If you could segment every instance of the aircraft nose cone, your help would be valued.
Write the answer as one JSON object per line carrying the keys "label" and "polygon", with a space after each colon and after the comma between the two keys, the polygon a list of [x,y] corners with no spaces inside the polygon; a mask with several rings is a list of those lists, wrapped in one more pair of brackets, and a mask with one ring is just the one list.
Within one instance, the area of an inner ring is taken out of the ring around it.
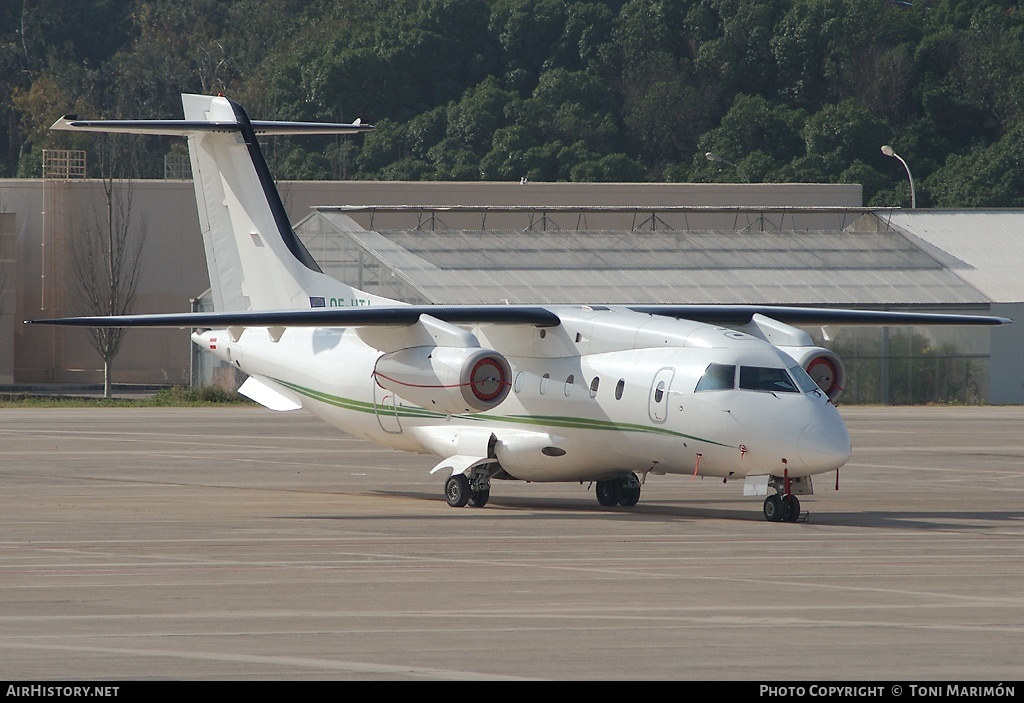
{"label": "aircraft nose cone", "polygon": [[847,462],[851,453],[851,445],[849,435],[845,426],[842,421],[823,424],[815,423],[809,424],[800,437],[798,445],[800,459],[808,468],[823,471],[837,469]]}

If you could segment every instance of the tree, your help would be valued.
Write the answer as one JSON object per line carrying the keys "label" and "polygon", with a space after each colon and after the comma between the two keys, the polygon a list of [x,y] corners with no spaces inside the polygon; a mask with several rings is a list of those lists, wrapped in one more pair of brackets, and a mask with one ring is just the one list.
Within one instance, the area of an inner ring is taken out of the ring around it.
{"label": "tree", "polygon": [[1018,126],[1000,140],[988,146],[977,148],[962,156],[951,156],[943,167],[935,171],[925,182],[926,192],[938,207],[1021,207],[1024,203],[1024,170],[1021,166],[1020,156],[1024,147],[1024,124]]}
{"label": "tree", "polygon": [[[444,179],[468,177],[559,180],[631,173],[638,162],[644,179],[736,180],[736,174],[704,159],[707,150],[732,161],[750,182],[811,181],[834,183],[863,178],[866,202],[895,203],[906,184],[900,169],[878,151],[890,143],[913,165],[922,206],[968,202],[1012,206],[1023,169],[1012,160],[1013,134],[1024,121],[1024,14],[1015,0],[933,0],[910,3],[822,0],[257,0],[17,0],[0,4],[0,175],[34,175],[39,150],[55,143],[47,128],[61,113],[96,114],[105,95],[118,94],[131,117],[167,118],[178,112],[180,91],[225,92],[263,119],[349,121],[359,117],[379,129],[362,140],[308,144],[300,139],[277,139],[268,157],[278,177]],[[152,177],[162,172],[163,147],[150,139],[144,173]],[[988,174],[968,180],[948,171],[979,164]],[[927,180],[939,173],[931,192]]]}
{"label": "tree", "polygon": [[10,235],[5,231],[7,209],[4,200],[0,197],[0,320],[2,320],[6,312],[8,275],[8,267],[6,263],[8,259],[13,263],[14,259],[13,242],[13,226]]}
{"label": "tree", "polygon": [[[129,314],[133,306],[139,278],[141,255],[146,234],[146,221],[133,222],[133,187],[131,173],[132,150],[114,134],[97,139],[97,153],[100,157],[105,211],[95,215],[94,222],[83,227],[72,239],[70,250],[73,271],[78,288],[74,306],[78,315],[87,316],[99,315],[104,316]],[[111,397],[111,376],[113,360],[117,356],[126,328],[90,328],[90,342],[104,362],[104,397]]]}
{"label": "tree", "polygon": [[773,95],[778,91],[776,63],[772,54],[772,40],[787,3],[758,0],[697,0],[689,10],[686,25],[692,34],[694,43],[700,47],[694,57],[695,71],[711,77],[728,94],[740,93]]}
{"label": "tree", "polygon": [[[700,140],[700,147],[694,157],[692,173],[704,181],[735,181],[739,177],[754,182],[766,181],[770,171],[779,168],[805,152],[805,146],[800,131],[807,116],[800,110],[791,110],[783,106],[774,106],[761,96],[738,95],[718,127],[707,132]],[[704,155],[708,150],[736,164],[736,169],[723,170],[719,163],[709,162]]]}
{"label": "tree", "polygon": [[454,141],[458,148],[468,150],[478,155],[477,160],[488,152],[494,134],[505,122],[504,114],[506,105],[515,95],[498,87],[496,80],[492,77],[478,85],[465,91],[461,100],[448,106],[446,118],[447,128],[446,136]]}

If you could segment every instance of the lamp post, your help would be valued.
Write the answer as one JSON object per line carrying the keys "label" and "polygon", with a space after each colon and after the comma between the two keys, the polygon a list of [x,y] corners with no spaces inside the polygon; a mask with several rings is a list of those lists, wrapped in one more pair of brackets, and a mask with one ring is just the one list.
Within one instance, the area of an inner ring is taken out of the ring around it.
{"label": "lamp post", "polygon": [[900,161],[904,167],[907,173],[909,181],[911,193],[911,205],[912,209],[916,209],[916,196],[913,178],[909,167],[905,160],[896,153],[890,145],[883,145],[881,148],[881,152],[885,155],[896,159]]}
{"label": "lamp post", "polygon": [[723,163],[733,167],[742,178],[743,178],[744,182],[749,182],[749,180],[741,168],[731,162],[712,152],[706,152],[705,156],[709,161]]}

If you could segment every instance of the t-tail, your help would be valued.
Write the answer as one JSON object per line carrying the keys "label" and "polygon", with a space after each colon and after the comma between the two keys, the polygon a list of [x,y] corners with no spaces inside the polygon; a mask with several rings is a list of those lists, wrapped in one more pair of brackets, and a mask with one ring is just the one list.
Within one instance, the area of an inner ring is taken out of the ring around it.
{"label": "t-tail", "polygon": [[370,305],[399,305],[394,301],[355,289],[324,274],[292,228],[258,142],[258,135],[352,134],[372,130],[370,125],[264,121],[251,121],[241,106],[227,98],[182,94],[185,120],[122,120],[82,121],[71,115],[59,119],[52,129],[65,130],[187,136],[201,230],[203,235],[214,306],[217,311],[282,310],[318,308],[331,299],[369,301]]}

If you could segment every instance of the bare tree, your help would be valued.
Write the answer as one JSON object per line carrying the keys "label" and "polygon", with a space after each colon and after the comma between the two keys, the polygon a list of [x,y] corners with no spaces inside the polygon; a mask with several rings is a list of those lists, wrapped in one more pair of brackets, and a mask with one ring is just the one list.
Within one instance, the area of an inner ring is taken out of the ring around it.
{"label": "bare tree", "polygon": [[9,319],[8,300],[13,309],[14,291],[8,291],[8,285],[14,286],[13,270],[15,255],[14,216],[8,213],[4,198],[0,195],[0,378],[13,378],[13,314]]}
{"label": "bare tree", "polygon": [[[2,320],[6,310],[6,297],[8,278],[8,260],[13,262],[14,256],[14,249],[13,242],[8,243],[8,236],[13,234],[13,226],[10,234],[5,231],[6,218],[7,210],[4,199],[0,196],[0,320]],[[9,238],[13,240],[13,236]]]}
{"label": "bare tree", "polygon": [[[144,216],[137,223],[133,216],[133,170],[136,150],[110,135],[98,139],[96,153],[100,161],[104,211],[95,213],[94,222],[86,225],[72,238],[70,249],[73,271],[78,289],[73,306],[78,315],[122,315],[130,313],[134,303],[139,277],[141,256],[147,229]],[[90,328],[90,342],[102,359],[104,366],[104,397],[110,397],[112,364],[127,331],[123,328]]]}

